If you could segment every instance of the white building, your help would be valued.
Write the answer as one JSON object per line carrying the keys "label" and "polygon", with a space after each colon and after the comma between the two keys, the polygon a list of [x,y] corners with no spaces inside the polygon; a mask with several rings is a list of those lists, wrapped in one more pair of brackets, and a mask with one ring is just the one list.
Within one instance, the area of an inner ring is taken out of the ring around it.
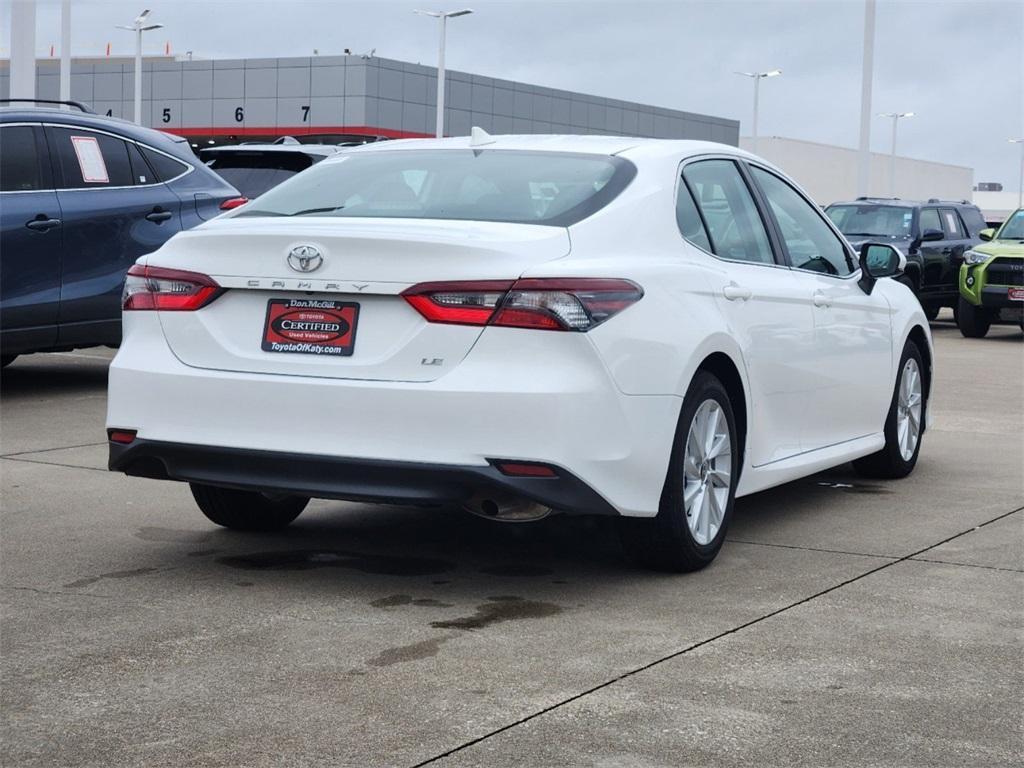
{"label": "white building", "polygon": [[[779,137],[758,137],[757,153],[789,174],[821,205],[857,197],[858,153],[856,149]],[[870,194],[876,196],[926,200],[930,198],[971,200],[974,183],[974,169],[967,167],[897,156],[895,193],[890,184],[890,154],[871,153]],[[750,137],[741,137],[740,146],[748,151],[753,148]]]}

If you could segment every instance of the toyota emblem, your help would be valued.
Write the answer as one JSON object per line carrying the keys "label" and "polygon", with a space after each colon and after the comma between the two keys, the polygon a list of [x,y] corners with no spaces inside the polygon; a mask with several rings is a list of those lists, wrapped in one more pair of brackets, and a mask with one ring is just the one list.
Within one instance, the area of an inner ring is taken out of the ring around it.
{"label": "toyota emblem", "polygon": [[295,271],[307,273],[314,271],[322,265],[323,261],[323,257],[319,249],[311,245],[299,245],[292,248],[289,252],[287,258],[288,265]]}

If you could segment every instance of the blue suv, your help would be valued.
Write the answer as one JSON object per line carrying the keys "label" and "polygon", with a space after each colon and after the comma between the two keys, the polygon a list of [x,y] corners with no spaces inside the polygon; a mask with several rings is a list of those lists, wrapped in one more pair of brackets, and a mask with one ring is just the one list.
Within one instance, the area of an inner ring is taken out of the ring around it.
{"label": "blue suv", "polygon": [[121,294],[126,271],[141,256],[159,248],[172,235],[220,214],[222,203],[238,196],[237,191],[198,160],[185,140],[116,119],[97,116],[79,104],[70,102],[80,112],[53,108],[0,107],[0,362],[4,367],[20,354],[121,343]]}

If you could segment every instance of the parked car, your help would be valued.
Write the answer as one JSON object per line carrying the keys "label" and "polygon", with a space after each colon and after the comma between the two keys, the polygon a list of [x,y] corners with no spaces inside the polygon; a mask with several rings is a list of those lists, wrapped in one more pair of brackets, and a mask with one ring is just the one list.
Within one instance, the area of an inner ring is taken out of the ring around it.
{"label": "parked car", "polygon": [[40,107],[0,107],[0,361],[5,367],[19,354],[121,343],[121,293],[127,269],[141,256],[159,248],[172,235],[219,214],[222,201],[239,196],[236,190],[199,163],[185,142],[158,131],[90,113],[81,105],[69,104],[75,111]]}
{"label": "parked car", "polygon": [[1010,215],[998,230],[986,229],[980,233],[983,243],[967,251],[959,275],[960,294],[957,321],[961,333],[966,337],[984,337],[994,322],[1009,322],[1019,324],[1024,329],[1024,243],[1024,209],[1019,209]]}
{"label": "parked car", "polygon": [[376,136],[357,141],[346,141],[339,144],[303,144],[293,137],[284,136],[271,143],[247,142],[237,145],[229,145],[200,149],[199,156],[203,162],[240,191],[242,199],[237,200],[236,206],[255,198],[294,175],[337,153],[347,146],[355,146],[379,140]]}
{"label": "parked car", "polygon": [[708,565],[722,545],[737,497],[850,461],[867,477],[903,477],[915,468],[928,413],[932,352],[927,320],[912,293],[896,281],[906,260],[891,244],[864,244],[859,257],[819,208],[779,170],[748,153],[719,144],[593,136],[489,136],[475,128],[473,138],[389,142],[346,151],[277,186],[251,204],[174,238],[130,270],[125,293],[126,340],[109,369],[109,468],[132,475],[189,482],[199,508],[215,523],[236,529],[277,529],[290,523],[313,497],[419,504],[457,503],[494,520],[535,519],[554,511],[618,517],[627,550],[653,567],[687,571]]}
{"label": "parked car", "polygon": [[898,247],[907,257],[907,270],[901,279],[918,297],[929,320],[934,319],[943,306],[956,308],[958,297],[958,275],[964,252],[981,241],[978,233],[987,226],[979,208],[968,201],[944,201],[933,198],[925,202],[885,198],[859,197],[855,201],[834,203],[826,208],[829,216],[855,248],[867,240],[886,242]]}

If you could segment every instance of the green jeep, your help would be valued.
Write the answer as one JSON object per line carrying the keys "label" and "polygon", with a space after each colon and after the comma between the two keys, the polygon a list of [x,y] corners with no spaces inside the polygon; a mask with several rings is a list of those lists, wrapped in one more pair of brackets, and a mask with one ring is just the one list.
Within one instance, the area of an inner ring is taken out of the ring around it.
{"label": "green jeep", "polygon": [[997,231],[992,229],[982,230],[979,235],[985,242],[975,246],[965,252],[959,275],[959,298],[957,310],[957,324],[964,337],[978,338],[985,336],[993,322],[1010,322],[1018,324],[1024,329],[1024,207],[1011,214]]}

